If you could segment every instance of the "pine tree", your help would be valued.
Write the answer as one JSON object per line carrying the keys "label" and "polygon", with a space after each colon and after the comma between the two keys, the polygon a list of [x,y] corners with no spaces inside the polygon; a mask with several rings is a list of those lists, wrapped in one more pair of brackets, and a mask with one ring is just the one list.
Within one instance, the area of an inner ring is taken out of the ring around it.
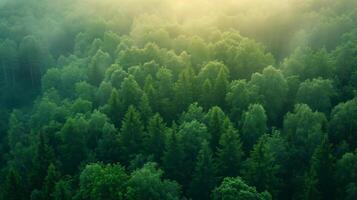
{"label": "pine tree", "polygon": [[165,148],[166,134],[167,129],[165,124],[163,121],[162,117],[158,114],[156,114],[149,120],[147,130],[147,136],[145,140],[146,153],[151,154],[155,157],[154,158],[155,162],[160,163]]}
{"label": "pine tree", "polygon": [[[240,138],[238,132],[230,125],[229,127],[222,135],[219,142],[220,146],[217,153],[217,167],[216,169],[218,174],[221,178],[228,177],[235,177],[239,175],[241,164],[243,153]],[[227,119],[224,123],[229,123]]]}
{"label": "pine tree", "polygon": [[206,140],[202,144],[201,150],[199,152],[196,163],[195,170],[193,176],[192,181],[190,185],[190,190],[191,196],[194,199],[208,200],[209,199],[211,190],[214,188],[215,184],[215,178],[213,161],[212,154],[210,149],[209,144]]}
{"label": "pine tree", "polygon": [[175,124],[174,124],[172,128],[172,132],[169,136],[165,147],[165,151],[162,159],[163,161],[163,167],[167,178],[178,181],[180,183],[184,182],[185,177],[183,177],[183,173],[182,171],[184,163],[183,162],[184,156],[180,138],[177,132]]}
{"label": "pine tree", "polygon": [[25,195],[23,185],[23,183],[20,176],[17,171],[13,170],[15,169],[10,169],[8,173],[1,191],[2,195],[2,199],[7,200],[23,200]]}
{"label": "pine tree", "polygon": [[269,144],[267,143],[270,138],[269,135],[263,135],[258,142],[254,147],[250,154],[250,157],[246,160],[244,168],[244,172],[243,174],[245,179],[250,185],[254,185],[259,192],[267,190],[272,194],[276,194],[280,181],[277,175],[279,171],[280,167],[277,162],[274,152],[270,148]]}
{"label": "pine tree", "polygon": [[210,108],[213,104],[212,86],[211,81],[208,79],[206,79],[203,84],[201,89],[201,93],[199,101],[203,106],[206,109]]}
{"label": "pine tree", "polygon": [[215,153],[219,145],[219,141],[222,133],[226,131],[228,123],[225,123],[225,120],[229,119],[225,116],[225,114],[221,109],[220,107],[216,106],[210,109],[206,116],[206,122],[208,131],[210,134],[211,135],[210,146],[213,152]]}
{"label": "pine tree", "polygon": [[34,168],[34,170],[30,176],[33,190],[34,189],[40,189],[41,186],[43,181],[46,176],[47,169],[50,164],[50,163],[55,161],[55,158],[53,150],[49,144],[48,145],[48,140],[45,134],[46,133],[40,132],[39,135],[39,141],[34,158],[33,162]]}
{"label": "pine tree", "polygon": [[52,198],[55,200],[69,200],[73,199],[72,197],[72,193],[71,189],[70,182],[66,180],[61,180],[56,183],[54,193],[53,191]]}
{"label": "pine tree", "polygon": [[243,114],[242,127],[242,137],[243,147],[245,151],[245,152],[249,152],[252,148],[259,138],[261,136],[266,133],[267,129],[267,116],[266,116],[264,108],[259,104],[253,104],[249,106],[248,111],[247,111]]}
{"label": "pine tree", "polygon": [[174,89],[175,87],[176,100],[177,112],[181,112],[186,108],[192,103],[195,101],[196,88],[195,84],[196,80],[196,77],[194,72],[192,68],[189,67],[180,73],[179,78],[175,84]]}
{"label": "pine tree", "polygon": [[112,91],[110,97],[108,101],[108,104],[109,108],[108,115],[112,122],[114,124],[118,127],[120,124],[120,118],[121,120],[120,112],[121,114],[120,102],[118,93],[116,89],[112,89]]}
{"label": "pine tree", "polygon": [[43,188],[43,194],[45,199],[51,199],[51,196],[55,189],[56,182],[59,180],[60,176],[60,175],[56,168],[53,164],[50,164],[47,171],[47,175],[44,181]]}
{"label": "pine tree", "polygon": [[138,108],[142,117],[142,121],[146,123],[144,124],[148,123],[149,119],[153,114],[152,108],[151,108],[149,100],[147,95],[145,94],[147,93],[143,93],[143,94],[140,101],[139,106],[139,108]]}
{"label": "pine tree", "polygon": [[143,148],[143,141],[144,131],[143,126],[140,115],[137,111],[133,106],[130,106],[123,120],[120,135],[120,142],[122,150],[123,163],[128,163],[131,157],[132,158],[136,154],[142,152]]}
{"label": "pine tree", "polygon": [[213,86],[213,91],[214,89],[213,96],[215,99],[214,104],[220,106],[221,108],[225,108],[225,97],[226,95],[229,82],[228,83],[227,73],[224,68],[221,68]]}
{"label": "pine tree", "polygon": [[[331,152],[331,145],[329,144],[327,136],[325,136],[322,142],[316,149],[311,159],[310,168],[306,178],[309,179],[305,182],[311,183],[307,185],[308,188],[304,191],[308,193],[305,196],[309,197],[311,189],[308,189],[313,187],[317,192],[316,193],[320,194],[317,198],[315,195],[314,199],[318,199],[325,200],[334,199],[334,194],[335,188],[333,175],[334,171],[333,167],[334,159]],[[314,178],[316,180],[310,180]],[[314,182],[314,185],[310,184]]]}

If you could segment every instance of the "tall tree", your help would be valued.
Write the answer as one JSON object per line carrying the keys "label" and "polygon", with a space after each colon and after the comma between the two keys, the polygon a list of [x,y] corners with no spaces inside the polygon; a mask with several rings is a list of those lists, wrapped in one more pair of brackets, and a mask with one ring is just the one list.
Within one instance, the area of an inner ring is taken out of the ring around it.
{"label": "tall tree", "polygon": [[279,161],[276,154],[270,145],[272,137],[266,134],[262,135],[257,144],[255,144],[253,149],[250,153],[249,158],[245,161],[244,165],[243,176],[248,183],[255,186],[258,189],[256,190],[261,192],[267,190],[276,198],[277,193],[281,182],[280,178],[278,177],[280,168]]}
{"label": "tall tree", "polygon": [[22,200],[26,199],[25,196],[26,193],[25,192],[23,183],[21,178],[19,174],[14,169],[10,169],[3,184],[2,185],[1,194],[2,192],[2,199],[11,200]]}
{"label": "tall tree", "polygon": [[[311,159],[310,164],[310,168],[308,172],[306,177],[308,181],[306,185],[309,187],[305,191],[305,199],[319,199],[323,200],[334,199],[335,194],[334,192],[336,187],[334,186],[335,181],[333,176],[334,166],[334,159],[331,150],[331,146],[328,141],[327,136],[325,136],[320,145],[316,149]],[[312,191],[316,191],[313,194]]]}
{"label": "tall tree", "polygon": [[54,152],[51,146],[49,145],[48,140],[45,133],[40,131],[39,135],[39,139],[38,137],[39,142],[36,151],[36,153],[34,157],[33,162],[34,169],[30,177],[31,178],[32,186],[33,188],[40,189],[41,185],[45,178],[46,177],[47,169],[53,161],[54,163],[55,161],[55,157]]}
{"label": "tall tree", "polygon": [[317,79],[307,80],[305,82],[301,83],[296,96],[296,101],[299,103],[304,103],[310,106],[313,110],[317,110],[321,112],[327,113],[330,111],[332,104],[332,99],[335,95],[335,92],[332,83],[332,81],[328,79],[324,79],[318,78]]}
{"label": "tall tree", "polygon": [[137,111],[133,106],[130,106],[126,113],[122,123],[122,126],[120,130],[120,141],[122,152],[123,163],[128,163],[130,159],[136,156],[134,155],[143,151],[143,144],[144,128],[141,119],[140,115]]}
{"label": "tall tree", "polygon": [[250,83],[258,89],[258,93],[262,96],[261,102],[265,109],[266,109],[268,118],[270,123],[271,124],[276,126],[280,124],[282,119],[284,105],[286,102],[286,97],[288,90],[288,85],[286,80],[281,71],[271,66],[265,68],[262,73],[256,73],[252,75]]}
{"label": "tall tree", "polygon": [[74,118],[69,118],[63,126],[60,132],[61,141],[62,143],[60,147],[60,154],[63,167],[62,165],[64,173],[72,174],[76,172],[80,163],[88,156],[88,150],[86,145],[86,141],[85,137],[88,132],[88,123],[82,116]]}
{"label": "tall tree", "polygon": [[245,152],[249,152],[252,148],[259,138],[261,136],[266,133],[267,129],[267,115],[266,117],[265,109],[259,104],[254,104],[250,105],[247,111],[243,113],[242,121],[242,125],[241,136]]}
{"label": "tall tree", "polygon": [[119,95],[116,89],[112,89],[110,96],[108,100],[108,110],[107,114],[110,119],[111,119],[112,123],[119,127],[120,124],[120,120],[122,116],[120,116],[121,112],[120,102]]}
{"label": "tall tree", "polygon": [[215,170],[214,168],[212,154],[208,142],[204,141],[201,146],[201,148],[198,155],[194,172],[191,183],[190,184],[190,193],[192,198],[194,199],[203,200],[207,200],[209,199],[211,190],[214,188],[216,180],[215,179],[215,173],[214,175]]}
{"label": "tall tree", "polygon": [[170,179],[172,180],[176,180],[177,182],[182,183],[185,179],[183,169],[184,171],[184,154],[180,135],[178,135],[177,131],[175,126],[173,126],[171,130],[171,134],[168,137],[165,147],[165,149],[162,160],[163,164],[163,168],[165,172],[165,176]]}
{"label": "tall tree", "polygon": [[222,111],[220,107],[216,106],[211,108],[208,112],[205,117],[205,120],[207,125],[207,129],[211,136],[210,145],[211,148],[214,153],[216,152],[217,148],[219,145],[219,141],[221,137],[222,133],[224,133],[228,127],[226,126],[229,124],[224,121],[228,119],[224,112]]}
{"label": "tall tree", "polygon": [[55,191],[55,187],[56,183],[59,179],[60,178],[60,174],[57,170],[55,166],[56,165],[50,164],[47,171],[47,175],[44,181],[42,190],[44,199],[51,199],[52,197],[53,192]]}
{"label": "tall tree", "polygon": [[[238,133],[233,127],[231,124],[228,128],[222,135],[219,142],[219,148],[217,153],[217,157],[216,161],[217,165],[216,167],[217,173],[220,177],[220,178],[229,177],[235,177],[239,175],[242,162],[242,157],[244,154],[241,143],[239,134]],[[225,123],[231,123],[226,120]]]}
{"label": "tall tree", "polygon": [[165,144],[166,138],[167,128],[162,118],[159,114],[155,114],[151,119],[150,117],[148,124],[146,137],[144,142],[145,148],[146,149],[145,153],[149,154],[153,154],[155,162],[160,163],[161,163],[161,159],[165,148]]}

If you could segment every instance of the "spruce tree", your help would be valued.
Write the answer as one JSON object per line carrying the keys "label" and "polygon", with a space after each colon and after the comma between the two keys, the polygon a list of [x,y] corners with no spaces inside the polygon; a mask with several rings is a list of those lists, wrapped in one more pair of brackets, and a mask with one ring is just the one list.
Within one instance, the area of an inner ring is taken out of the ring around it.
{"label": "spruce tree", "polygon": [[208,112],[206,116],[206,122],[208,131],[210,134],[211,135],[210,146],[213,152],[215,153],[219,145],[219,141],[222,134],[222,133],[226,131],[228,123],[225,123],[225,120],[229,119],[225,116],[225,114],[221,109],[220,107],[216,106],[214,107],[212,107]]}
{"label": "spruce tree", "polygon": [[180,183],[184,182],[185,177],[183,177],[183,168],[184,164],[183,162],[184,156],[183,149],[181,144],[181,140],[177,132],[175,124],[174,124],[172,128],[172,132],[169,136],[167,142],[165,146],[165,151],[162,158],[163,162],[163,167],[167,178],[178,181]]}
{"label": "spruce tree", "polygon": [[190,186],[190,192],[191,196],[193,199],[202,200],[208,200],[210,196],[210,191],[214,188],[215,184],[215,178],[213,161],[212,154],[209,145],[208,141],[204,141],[201,146],[201,150],[200,150],[198,155],[194,172]]}
{"label": "spruce tree", "polygon": [[154,160],[159,163],[161,162],[161,158],[165,148],[166,134],[167,129],[165,124],[162,118],[158,113],[151,118],[149,120],[147,130],[147,135],[145,139],[145,143],[146,151],[147,154],[151,154],[154,156]]}
{"label": "spruce tree", "polygon": [[[242,160],[243,152],[241,143],[240,138],[238,132],[234,129],[232,125],[229,125],[229,127],[222,135],[220,139],[219,145],[220,145],[219,149],[218,149],[216,161],[217,165],[216,169],[218,174],[221,178],[228,177],[235,177],[239,175]],[[229,123],[227,119],[224,123]]]}
{"label": "spruce tree", "polygon": [[4,183],[1,190],[2,195],[2,199],[7,200],[23,200],[25,196],[24,186],[21,178],[17,171],[13,170],[15,169],[10,169],[7,175]]}
{"label": "spruce tree", "polygon": [[143,125],[141,120],[140,115],[137,111],[133,106],[130,106],[122,122],[122,126],[120,132],[120,143],[122,151],[123,163],[127,164],[130,160],[132,158],[137,154],[142,152],[143,148],[143,140],[144,132]]}
{"label": "spruce tree", "polygon": [[60,173],[57,170],[55,166],[56,165],[50,164],[47,171],[47,175],[44,181],[43,188],[43,194],[45,199],[51,199],[51,195],[52,195],[55,189],[56,182],[58,181],[60,177]]}

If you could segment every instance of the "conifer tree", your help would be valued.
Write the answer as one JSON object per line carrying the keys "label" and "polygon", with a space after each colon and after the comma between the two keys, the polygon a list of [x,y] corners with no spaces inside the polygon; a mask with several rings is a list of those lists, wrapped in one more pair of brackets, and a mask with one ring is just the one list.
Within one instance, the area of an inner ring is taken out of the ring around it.
{"label": "conifer tree", "polygon": [[123,162],[127,164],[134,155],[143,151],[143,141],[144,131],[143,126],[140,115],[137,111],[133,106],[130,106],[122,122],[122,126],[120,132],[120,143],[122,151]]}
{"label": "conifer tree", "polygon": [[198,155],[194,172],[190,186],[190,191],[192,199],[208,200],[210,196],[210,191],[214,188],[215,184],[215,178],[213,161],[212,154],[209,145],[208,141],[204,141],[201,146],[201,150],[200,150]]}
{"label": "conifer tree", "polygon": [[166,135],[167,129],[165,123],[164,123],[162,118],[159,114],[155,114],[152,118],[149,119],[147,130],[147,136],[145,140],[146,153],[148,154],[152,154],[154,156],[154,160],[159,163],[161,162],[162,155],[164,151],[165,147]]}
{"label": "conifer tree", "polygon": [[[228,177],[235,177],[239,175],[242,159],[243,154],[240,138],[238,132],[234,129],[232,125],[230,125],[228,129],[223,133],[220,139],[218,152],[216,163],[217,163],[217,167],[216,169],[218,174],[221,178]],[[230,123],[226,121],[225,123]]]}

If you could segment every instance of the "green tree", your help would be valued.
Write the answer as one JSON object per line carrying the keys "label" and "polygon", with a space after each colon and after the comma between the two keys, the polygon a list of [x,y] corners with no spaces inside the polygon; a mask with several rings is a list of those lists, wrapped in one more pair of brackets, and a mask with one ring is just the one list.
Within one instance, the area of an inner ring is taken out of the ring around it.
{"label": "green tree", "polygon": [[267,117],[265,111],[265,109],[259,104],[253,104],[251,105],[250,105],[247,111],[243,114],[242,119],[242,125],[241,136],[245,152],[249,152],[260,137],[261,136],[266,133],[267,129]]}
{"label": "green tree", "polygon": [[184,110],[188,106],[195,101],[196,97],[196,77],[194,71],[189,67],[181,72],[177,81],[174,86],[175,96],[175,104],[177,107],[178,112],[180,112]]}
{"label": "green tree", "polygon": [[119,135],[116,130],[112,127],[107,128],[107,126],[102,127],[105,129],[109,129],[108,131],[104,131],[104,132],[101,136],[98,141],[98,144],[95,150],[96,158],[105,163],[114,163],[119,161],[121,157]]}
{"label": "green tree", "polygon": [[[222,134],[219,143],[219,148],[217,152],[216,166],[217,174],[218,174],[220,178],[229,177],[235,177],[239,175],[242,162],[242,158],[244,154],[243,149],[242,151],[242,146],[238,132],[234,129],[232,125],[228,125],[228,128]],[[225,123],[231,123],[226,120]]]}
{"label": "green tree", "polygon": [[175,182],[168,180],[162,180],[163,171],[157,168],[154,163],[147,163],[144,167],[133,172],[127,184],[127,191],[125,199],[131,200],[144,199],[151,199],[174,200],[180,200],[181,196],[180,186]]}
{"label": "green tree", "polygon": [[318,79],[306,80],[307,81],[301,83],[296,96],[296,101],[299,103],[304,103],[308,105],[314,110],[317,110],[321,112],[327,113],[330,111],[332,98],[335,94],[335,92],[331,80],[326,80],[320,78],[316,78]]}
{"label": "green tree", "polygon": [[184,122],[179,128],[179,133],[183,150],[184,156],[184,168],[182,172],[183,172],[186,179],[187,184],[183,185],[188,185],[195,167],[196,160],[202,143],[204,140],[209,141],[210,137],[207,131],[207,127],[202,123],[199,122],[195,120],[194,120],[190,122]]}
{"label": "green tree", "polygon": [[227,127],[225,122],[228,118],[225,114],[221,109],[220,107],[216,106],[210,109],[206,115],[205,118],[207,129],[211,137],[210,144],[211,150],[215,153],[219,145],[219,141],[221,137],[222,133],[224,133],[228,127]]}
{"label": "green tree", "polygon": [[128,163],[130,159],[131,158],[132,158],[137,154],[143,151],[143,144],[144,128],[141,119],[140,115],[137,111],[132,105],[128,109],[122,122],[122,126],[120,130],[120,142],[122,154],[123,163]]}
{"label": "green tree", "polygon": [[55,157],[54,152],[52,148],[48,143],[48,138],[47,138],[45,133],[41,132],[40,132],[38,136],[39,141],[33,161],[34,170],[30,177],[31,177],[32,186],[33,188],[40,189],[41,186],[46,176],[47,170],[51,163],[55,161]]}
{"label": "green tree", "polygon": [[60,174],[57,170],[55,166],[52,164],[50,164],[47,171],[47,175],[44,180],[43,187],[42,186],[43,195],[44,199],[51,199],[52,195],[55,190],[56,183],[59,179],[60,178]]}
{"label": "green tree", "polygon": [[336,197],[340,199],[348,199],[349,197],[353,197],[355,190],[354,191],[355,184],[357,181],[356,169],[357,165],[357,151],[352,151],[354,152],[349,152],[344,154],[337,162],[336,165],[335,176],[337,193]]}
{"label": "green tree", "polygon": [[71,185],[70,181],[66,180],[59,180],[55,185],[54,192],[52,194],[52,198],[55,200],[71,200],[73,195],[72,193]]}
{"label": "green tree", "polygon": [[121,111],[119,95],[116,89],[112,89],[111,94],[108,101],[108,110],[107,114],[113,123],[117,126],[119,126],[121,117],[120,115]]}
{"label": "green tree", "polygon": [[141,97],[143,93],[140,87],[136,81],[135,80],[133,76],[128,76],[130,77],[125,78],[121,85],[121,87],[119,91],[119,96],[121,104],[121,109],[122,111],[126,111],[129,107],[131,105],[137,107],[139,106]]}
{"label": "green tree", "polygon": [[329,132],[331,140],[334,144],[343,144],[344,142],[348,145],[350,150],[354,150],[357,146],[357,140],[356,142],[357,136],[357,98],[353,99],[343,103],[338,104],[331,112],[331,118],[329,124]]}
{"label": "green tree", "polygon": [[155,162],[160,163],[161,163],[161,159],[165,148],[165,144],[166,138],[167,128],[162,118],[159,114],[155,114],[152,118],[150,118],[148,123],[147,130],[147,134],[144,142],[145,148],[146,149],[145,153],[149,154],[153,154]]}
{"label": "green tree", "polygon": [[244,80],[234,80],[236,81],[232,81],[230,85],[226,95],[226,99],[227,105],[230,111],[230,117],[233,119],[240,120],[241,118],[242,113],[246,110],[250,104],[254,103],[258,100],[258,96],[257,89],[256,87],[249,84]]}
{"label": "green tree", "polygon": [[289,147],[289,160],[287,161],[288,165],[287,169],[288,169],[287,175],[285,177],[287,182],[288,188],[286,188],[293,197],[288,198],[296,198],[300,196],[303,192],[304,179],[304,175],[310,160],[317,146],[320,144],[324,137],[324,132],[326,128],[326,118],[323,113],[313,112],[307,105],[301,104],[303,105],[296,105],[293,113],[289,113],[285,116],[283,132],[286,136]]}
{"label": "green tree", "polygon": [[256,145],[255,143],[253,150],[250,153],[250,155],[244,164],[243,176],[248,183],[255,186],[257,189],[257,191],[263,191],[267,190],[275,197],[276,197],[281,181],[279,177],[280,164],[278,159],[276,153],[270,144],[273,136],[270,136],[266,134],[261,136]]}
{"label": "green tree", "polygon": [[228,74],[226,70],[222,69],[221,69],[218,74],[216,80],[215,80],[213,85],[213,89],[214,105],[217,105],[223,108],[225,108],[225,97],[227,90],[229,82],[228,81]]}
{"label": "green tree", "polygon": [[316,149],[311,159],[310,164],[310,168],[305,178],[307,179],[306,184],[307,188],[305,190],[305,199],[320,199],[324,200],[329,199],[334,199],[335,184],[334,186],[335,181],[333,176],[334,166],[334,159],[331,150],[331,146],[328,141],[327,137],[326,135],[321,143]]}
{"label": "green tree", "polygon": [[88,69],[88,74],[89,82],[94,85],[96,86],[100,85],[100,84],[104,78],[105,72],[106,69],[109,68],[109,67],[111,63],[111,58],[109,54],[105,52],[103,52],[100,48],[95,55],[92,58],[90,65]]}
{"label": "green tree", "polygon": [[201,200],[209,199],[211,190],[214,188],[215,184],[215,173],[214,175],[215,170],[214,168],[212,154],[208,142],[204,141],[201,146],[201,148],[197,157],[197,159],[196,164],[191,183],[190,184],[190,193],[192,198],[195,199],[203,199]]}
{"label": "green tree", "polygon": [[125,189],[128,178],[128,176],[123,168],[119,164],[113,165],[105,165],[97,163],[93,163],[95,164],[90,164],[85,167],[81,173],[79,179],[79,190],[80,194],[83,199],[94,200],[118,200],[127,199],[124,197],[126,189]]}
{"label": "green tree", "polygon": [[281,71],[270,66],[263,70],[262,74],[258,73],[253,74],[251,78],[250,84],[258,88],[258,94],[262,95],[262,104],[266,110],[269,122],[273,125],[279,125],[283,114],[283,109],[286,102],[286,97],[288,90],[288,85],[286,80]]}
{"label": "green tree", "polygon": [[64,173],[72,174],[76,172],[80,163],[85,159],[86,159],[88,150],[86,144],[86,135],[88,132],[88,122],[82,117],[78,117],[74,118],[69,118],[63,126],[60,132],[61,141],[62,143],[60,147],[60,157],[61,155],[62,166]]}
{"label": "green tree", "polygon": [[1,194],[2,192],[2,199],[11,200],[21,200],[26,199],[25,196],[26,193],[25,192],[23,183],[21,178],[19,174],[14,169],[10,169],[6,176],[6,178],[3,184],[2,185]]}
{"label": "green tree", "polygon": [[175,126],[171,129],[171,133],[168,137],[165,147],[165,149],[162,160],[163,164],[163,168],[165,172],[165,176],[170,179],[172,180],[176,180],[177,182],[181,183],[185,180],[184,173],[184,154],[180,135],[178,135],[177,131]]}
{"label": "green tree", "polygon": [[267,192],[265,192],[261,193],[257,192],[255,188],[248,185],[239,177],[233,178],[234,177],[230,177],[224,179],[220,186],[213,190],[212,197],[213,200],[272,200],[271,195]]}

